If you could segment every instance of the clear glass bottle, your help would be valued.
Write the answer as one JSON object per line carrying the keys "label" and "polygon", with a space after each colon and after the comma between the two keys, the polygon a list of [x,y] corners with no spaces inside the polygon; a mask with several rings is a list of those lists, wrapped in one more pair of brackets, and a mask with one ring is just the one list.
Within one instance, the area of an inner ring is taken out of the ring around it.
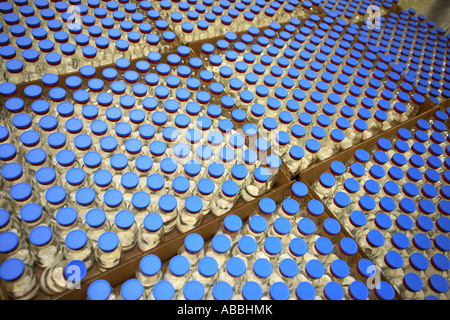
{"label": "clear glass bottle", "polygon": [[243,226],[243,222],[242,219],[238,216],[234,214],[231,214],[226,216],[222,223],[219,227],[215,235],[219,234],[223,234],[227,236],[230,240],[231,242],[231,246],[233,246],[238,240],[241,233],[241,230]]}
{"label": "clear glass bottle", "polygon": [[92,242],[88,238],[87,234],[81,229],[77,229],[68,233],[65,239],[65,246],[63,247],[64,259],[69,260],[79,260],[84,262],[88,271],[93,266],[95,261]]}
{"label": "clear glass bottle", "polygon": [[201,223],[203,215],[202,209],[203,207],[203,203],[201,198],[196,196],[190,196],[185,199],[184,204],[184,210],[182,209],[178,212],[177,217],[177,230],[183,233],[193,229]]}
{"label": "clear glass bottle", "polygon": [[193,270],[191,274],[190,279],[200,282],[206,290],[212,287],[216,282],[218,274],[219,266],[217,262],[213,257],[209,256],[203,256],[199,261],[197,265]]}
{"label": "clear glass bottle", "polygon": [[157,256],[153,254],[148,254],[143,257],[140,261],[138,270],[136,271],[135,276],[143,285],[147,294],[155,284],[162,279],[161,259]]}
{"label": "clear glass bottle", "polygon": [[[159,207],[158,202],[159,204],[159,199],[166,193],[165,180],[162,175],[158,174],[159,173],[155,173],[148,176],[146,182],[149,192],[151,199],[150,207],[151,211],[156,212]],[[136,223],[140,224],[138,218]]]}
{"label": "clear glass bottle", "polygon": [[36,276],[33,271],[32,267],[26,264],[20,258],[10,258],[2,263],[0,267],[0,277],[3,283],[2,286],[10,299],[15,300],[30,300],[38,294],[39,290],[39,285]]}
{"label": "clear glass bottle", "polygon": [[238,287],[244,280],[244,275],[247,268],[245,262],[239,257],[230,257],[227,262],[224,266],[219,272],[218,281],[223,281],[229,283],[233,287]]}
{"label": "clear glass bottle", "polygon": [[29,243],[25,237],[19,237],[19,235],[11,231],[6,231],[1,233],[0,234],[0,253],[1,257],[0,261],[4,261],[11,258],[18,258],[22,261],[28,265],[33,266],[35,262],[35,257],[30,247]]}
{"label": "clear glass bottle", "polygon": [[281,240],[278,238],[274,236],[269,236],[265,238],[263,247],[259,248],[255,254],[255,260],[259,258],[263,258],[267,259],[273,263],[274,263],[278,260],[283,248],[283,244]]}
{"label": "clear glass bottle", "polygon": [[164,231],[165,227],[163,224],[163,219],[159,214],[155,213],[148,213],[144,219],[143,224],[139,226],[138,235],[138,240],[137,244],[139,249],[143,252],[147,251],[157,246],[161,242],[163,238],[165,233]]}
{"label": "clear glass bottle", "polygon": [[22,207],[20,211],[21,226],[24,234],[29,235],[32,229],[40,225],[52,226],[51,220],[46,212],[39,203],[29,203]]}
{"label": "clear glass bottle", "polygon": [[160,197],[158,201],[159,208],[158,212],[163,220],[164,229],[164,233],[166,234],[172,231],[176,226],[176,219],[178,212],[177,201],[174,196],[169,194],[165,194]]}
{"label": "clear glass bottle", "polygon": [[17,234],[17,236],[24,238],[21,227],[20,222],[15,216],[11,215],[10,214],[6,209],[1,208],[0,211],[0,234],[9,231]]}
{"label": "clear glass bottle", "polygon": [[169,263],[163,273],[163,279],[170,282],[173,286],[176,292],[182,289],[187,280],[190,276],[191,272],[191,266],[189,260],[185,256],[181,255],[176,255],[170,259]]}
{"label": "clear glass bottle", "polygon": [[86,214],[82,228],[82,229],[87,235],[90,241],[95,242],[98,240],[99,236],[105,232],[110,231],[111,228],[110,223],[105,213],[102,209],[95,208],[89,210]]}
{"label": "clear glass bottle", "polygon": [[196,265],[199,260],[204,254],[204,239],[200,234],[196,233],[191,233],[185,237],[184,244],[178,251],[178,255],[184,256],[188,258],[189,262],[192,267]]}
{"label": "clear glass bottle", "polygon": [[218,198],[212,203],[211,208],[211,212],[216,216],[220,216],[228,212],[232,209],[239,198],[239,187],[235,181],[228,180],[223,182],[221,187],[221,191],[218,195]]}
{"label": "clear glass bottle", "polygon": [[122,259],[122,247],[120,243],[120,240],[117,234],[111,231],[106,231],[99,236],[97,241],[97,245],[94,252],[96,263],[99,270],[103,272],[115,267],[121,263]]}
{"label": "clear glass bottle", "polygon": [[250,180],[249,184],[242,191],[242,199],[246,201],[250,201],[256,198],[262,194],[267,190],[267,184],[271,176],[270,171],[265,167],[257,167],[253,172],[253,176]]}
{"label": "clear glass bottle", "polygon": [[44,268],[51,266],[56,263],[63,258],[63,253],[60,247],[60,242],[58,238],[54,236],[52,229],[48,226],[44,225],[40,225],[31,230],[29,236],[29,240],[31,245],[30,249],[31,249],[35,257],[35,262],[37,267]]}
{"label": "clear glass bottle", "polygon": [[55,264],[47,267],[42,273],[39,278],[40,290],[48,296],[52,296],[67,290],[78,288],[82,280],[85,278],[87,270],[85,264],[79,260],[61,260]]}
{"label": "clear glass bottle", "polygon": [[312,187],[317,194],[321,199],[322,201],[326,202],[329,197],[333,195],[336,185],[336,179],[332,174],[328,172],[325,172],[320,175],[319,179],[314,182]]}
{"label": "clear glass bottle", "polygon": [[255,240],[257,244],[260,244],[265,238],[265,231],[266,231],[268,227],[270,222],[263,217],[263,216],[256,214],[257,215],[252,215],[245,224],[241,232],[241,238],[244,236],[252,236]]}
{"label": "clear glass bottle", "polygon": [[134,214],[128,210],[123,210],[118,212],[115,216],[114,223],[111,228],[111,231],[118,235],[122,249],[124,253],[131,251],[135,247],[137,243],[138,227],[136,223]]}
{"label": "clear glass bottle", "polygon": [[215,186],[214,182],[210,179],[206,178],[201,178],[197,183],[197,196],[202,200],[203,206],[202,211],[202,215],[205,216],[210,212],[211,205],[213,201],[215,194],[216,189]]}
{"label": "clear glass bottle", "polygon": [[230,254],[231,245],[231,241],[229,237],[224,234],[216,234],[206,246],[205,251],[205,256],[209,256],[215,259],[218,264],[218,267],[221,268],[228,259]]}

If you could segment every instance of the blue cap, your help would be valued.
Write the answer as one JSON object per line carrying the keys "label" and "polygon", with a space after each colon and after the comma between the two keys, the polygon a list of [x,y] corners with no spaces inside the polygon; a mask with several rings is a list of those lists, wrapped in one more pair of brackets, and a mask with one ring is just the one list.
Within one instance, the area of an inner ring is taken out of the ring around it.
{"label": "blue cap", "polygon": [[236,215],[232,214],[231,214],[224,218],[223,225],[225,229],[233,233],[238,232],[242,227],[243,223],[240,217]]}
{"label": "blue cap", "polygon": [[205,178],[202,179],[198,181],[200,182],[197,183],[197,187],[200,193],[206,195],[210,194],[214,191],[215,185],[213,181],[209,179]]}
{"label": "blue cap", "polygon": [[94,173],[94,183],[99,186],[102,187],[108,186],[111,182],[113,177],[111,173],[107,170],[99,170]]}
{"label": "blue cap", "polygon": [[345,238],[342,238],[339,244],[340,250],[346,255],[353,255],[357,253],[358,247],[357,243],[351,238],[347,237],[343,237]]}
{"label": "blue cap", "polygon": [[231,247],[231,241],[229,237],[223,234],[216,234],[211,241],[212,248],[213,248],[215,252],[220,253],[224,253],[228,251]]}
{"label": "blue cap", "polygon": [[110,295],[111,295],[112,289],[112,288],[108,281],[107,281],[103,279],[99,279],[94,281],[89,285],[87,292],[87,295],[89,300],[107,300]]}
{"label": "blue cap", "polygon": [[365,225],[367,221],[366,215],[363,212],[359,211],[353,211],[350,215],[350,222],[356,227],[360,227]]}
{"label": "blue cap", "polygon": [[244,261],[239,257],[230,257],[227,262],[226,265],[226,269],[229,274],[234,277],[239,277],[243,275],[245,273],[246,269],[246,265]]}
{"label": "blue cap", "polygon": [[[439,271],[448,271],[450,267],[450,262],[449,260],[444,254],[440,253],[435,253],[431,259],[431,263],[435,269],[436,269]],[[425,261],[428,263],[428,260]]]}
{"label": "blue cap", "polygon": [[333,235],[337,235],[341,230],[341,226],[339,222],[336,219],[332,218],[328,218],[324,220],[323,224],[323,228],[326,233],[333,236]]}
{"label": "blue cap", "polygon": [[78,204],[85,206],[89,205],[93,203],[96,197],[96,193],[95,192],[92,188],[87,187],[83,187],[85,188],[78,189],[75,195],[75,198]]}
{"label": "blue cap", "polygon": [[66,234],[65,243],[68,248],[72,250],[78,250],[84,247],[86,244],[88,240],[87,234],[83,230],[79,229],[78,229],[70,231],[67,235]]}
{"label": "blue cap", "polygon": [[[132,278],[124,282],[121,287],[120,292],[121,297],[125,300],[139,300],[142,296],[144,293],[144,287],[141,282],[137,279]],[[158,283],[154,285],[156,286]]]}
{"label": "blue cap", "polygon": [[440,293],[444,293],[448,291],[449,289],[449,285],[447,279],[446,279],[442,276],[438,274],[434,274],[429,278],[428,282],[432,290],[433,289],[435,292]]}
{"label": "blue cap", "polygon": [[246,255],[250,255],[254,253],[257,248],[257,243],[254,237],[249,235],[244,235],[238,240],[238,244],[239,251]]}
{"label": "blue cap", "polygon": [[282,251],[282,243],[280,239],[274,236],[270,236],[266,238],[264,242],[264,248],[266,252],[272,255],[275,255]]}
{"label": "blue cap", "polygon": [[114,250],[118,247],[119,243],[119,238],[116,233],[115,233],[111,231],[106,231],[100,235],[97,241],[97,244],[101,251],[110,252]]}
{"label": "blue cap", "polygon": [[416,270],[420,271],[424,271],[429,267],[429,263],[428,258],[425,257],[422,253],[418,252],[414,252],[409,258],[409,262],[411,267],[412,267]]}
{"label": "blue cap", "polygon": [[212,257],[208,256],[204,256],[199,260],[198,265],[198,270],[203,276],[207,277],[211,277],[215,275],[218,271],[218,266],[219,268],[217,261]]}
{"label": "blue cap", "polygon": [[122,229],[127,229],[131,227],[135,222],[135,218],[133,213],[131,211],[127,210],[122,210],[117,213],[116,214],[114,218],[114,224],[118,227]]}
{"label": "blue cap", "polygon": [[306,236],[311,235],[313,234],[316,228],[315,224],[314,223],[311,219],[307,218],[302,218],[298,221],[297,226],[298,231],[301,233],[301,234]]}
{"label": "blue cap", "polygon": [[288,300],[290,295],[290,291],[288,286],[283,282],[275,282],[270,286],[269,293],[271,297],[272,300]]}
{"label": "blue cap", "polygon": [[264,258],[257,258],[253,264],[253,270],[255,274],[259,277],[263,278],[267,278],[272,274],[273,268],[273,267],[269,260],[268,260]]}
{"label": "blue cap", "polygon": [[390,250],[392,251],[388,251],[385,255],[384,260],[387,266],[393,269],[397,269],[402,267],[404,265],[404,261],[402,255],[396,251]]}
{"label": "blue cap", "polygon": [[[436,236],[434,240],[434,246],[439,250],[446,252],[450,250],[450,240],[447,235],[442,234],[440,234]],[[420,246],[422,247],[426,249],[427,248],[429,248],[428,244],[427,239],[423,239],[423,245],[421,242]],[[418,244],[418,240],[416,241],[415,242],[416,246],[419,246]],[[412,239],[415,240],[417,239]]]}
{"label": "blue cap", "polygon": [[327,238],[322,236],[323,237],[319,237],[315,242],[314,246],[317,252],[322,255],[327,255],[331,253],[333,249],[333,245],[331,241]]}
{"label": "blue cap", "polygon": [[329,300],[342,300],[344,297],[344,291],[340,284],[336,283],[338,282],[331,281],[325,285],[324,289],[324,293],[325,297]]}
{"label": "blue cap", "polygon": [[[428,232],[434,229],[434,224],[432,220],[429,217],[425,216],[419,216],[416,221],[416,224],[419,229],[424,232]],[[439,219],[437,222],[436,220],[436,225],[438,225],[438,224]],[[447,218],[445,217],[440,217],[443,218]]]}
{"label": "blue cap", "polygon": [[202,283],[196,280],[190,280],[184,285],[183,290],[183,294],[187,301],[188,300],[199,300],[203,299],[205,291],[205,289]]}
{"label": "blue cap", "polygon": [[423,283],[421,279],[417,274],[413,273],[408,273],[404,276],[403,281],[403,282],[406,288],[411,291],[413,292],[417,292],[422,290],[423,288]]}
{"label": "blue cap", "polygon": [[301,282],[297,285],[296,290],[296,295],[299,300],[314,300],[316,296],[316,292],[315,288],[311,283],[307,282]]}
{"label": "blue cap", "polygon": [[148,254],[141,259],[139,265],[139,270],[144,274],[148,276],[152,276],[157,274],[161,269],[161,261],[159,257],[153,254]]}
{"label": "blue cap", "polygon": [[[15,232],[9,231],[5,231],[0,234],[0,241],[1,239],[0,246],[0,253],[4,253],[13,252],[17,247],[19,243],[19,237]],[[8,213],[7,219],[11,219],[10,218]]]}
{"label": "blue cap", "polygon": [[168,194],[161,196],[158,202],[160,209],[166,212],[172,212],[177,206],[177,202],[176,198],[172,195]]}
{"label": "blue cap", "polygon": [[145,229],[151,232],[156,232],[162,228],[163,226],[163,220],[161,216],[159,214],[152,212],[153,213],[148,213],[145,217],[143,221],[143,225]]}
{"label": "blue cap", "polygon": [[220,281],[215,283],[212,289],[212,294],[215,300],[231,300],[233,296],[234,291],[231,285],[228,283],[224,281]]}
{"label": "blue cap", "polygon": [[298,274],[299,270],[299,267],[296,261],[290,258],[285,258],[280,262],[279,267],[280,272],[284,277],[288,278],[292,278],[294,277]]}
{"label": "blue cap", "polygon": [[385,281],[380,281],[378,286],[375,287],[375,293],[378,298],[382,300],[393,300],[395,297],[395,291],[391,284]]}
{"label": "blue cap", "polygon": [[368,243],[372,246],[374,247],[378,247],[382,246],[385,242],[385,239],[383,235],[380,231],[376,230],[370,230],[368,233],[366,238]]}
{"label": "blue cap", "polygon": [[43,246],[47,244],[52,240],[53,236],[53,232],[51,228],[49,226],[45,225],[40,225],[32,229],[29,235],[29,239],[32,244],[36,246]]}
{"label": "blue cap", "polygon": [[200,172],[202,167],[200,163],[198,161],[194,160],[190,160],[185,163],[184,168],[185,173],[190,176],[197,176]]}
{"label": "blue cap", "polygon": [[70,207],[63,207],[57,211],[55,218],[56,218],[57,223],[61,225],[62,226],[69,226],[73,224],[77,219],[78,215],[76,210],[74,208]]}
{"label": "blue cap", "polygon": [[6,281],[13,281],[17,279],[24,273],[26,265],[25,264],[21,259],[17,258],[10,258],[5,261],[4,261],[0,267],[0,278],[1,278]]}
{"label": "blue cap", "polygon": [[203,248],[205,243],[203,238],[200,234],[196,233],[191,233],[185,237],[184,244],[185,249],[189,252],[192,253],[196,253],[200,252]]}
{"label": "blue cap", "polygon": [[365,300],[367,299],[369,295],[369,291],[367,287],[363,282],[357,280],[352,282],[349,286],[349,293],[351,297],[355,300]]}
{"label": "blue cap", "polygon": [[103,201],[107,206],[112,207],[116,207],[120,205],[122,203],[123,199],[123,193],[116,189],[111,189],[106,191],[103,197]]}
{"label": "blue cap", "polygon": [[441,232],[448,233],[450,229],[450,219],[447,217],[441,216],[443,217],[439,217],[436,221],[436,226]]}
{"label": "blue cap", "polygon": [[313,259],[309,261],[308,261],[306,265],[305,270],[308,276],[314,279],[316,279],[320,278],[324,275],[325,271],[325,269],[323,265],[319,260]]}
{"label": "blue cap", "polygon": [[127,172],[123,174],[121,178],[121,182],[122,186],[126,189],[134,189],[139,183],[139,177],[136,173],[132,172]]}

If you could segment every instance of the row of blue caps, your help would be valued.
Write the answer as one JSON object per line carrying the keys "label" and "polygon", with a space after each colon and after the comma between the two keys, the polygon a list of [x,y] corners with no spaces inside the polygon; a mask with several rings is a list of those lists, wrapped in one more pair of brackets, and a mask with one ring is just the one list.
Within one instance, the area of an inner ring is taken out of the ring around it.
{"label": "row of blue caps", "polygon": [[[20,182],[15,184],[10,188],[9,193],[12,199],[16,201],[23,201],[31,197],[33,193],[33,186],[26,182]],[[51,204],[57,205],[65,201],[68,193],[64,187],[56,185],[48,188],[45,194],[45,199]],[[82,187],[76,191],[75,198],[78,204],[86,206],[93,203],[97,196],[95,191],[89,187]],[[103,198],[103,202],[110,207],[118,207],[123,201],[123,193],[119,190],[115,189],[111,189],[106,191]],[[132,203],[136,208],[145,208],[150,204],[151,198],[147,192],[140,191],[133,194]],[[233,197],[237,195],[239,191],[239,185],[233,180],[227,180],[222,182],[220,187],[223,194],[229,197]],[[175,209],[177,202],[175,196],[166,193],[158,203],[162,209],[169,212]],[[147,186],[155,191],[161,190],[165,184],[164,178],[159,174],[152,174],[147,179]],[[216,187],[215,183],[209,178],[204,178],[199,181],[197,187],[201,194],[208,195],[212,193]],[[189,180],[183,176],[179,176],[173,181],[172,186],[177,192],[184,193],[190,188]],[[56,176],[53,169],[46,167],[35,175],[42,181],[50,183],[55,180]],[[108,181],[110,181],[112,176],[110,172],[106,170],[100,170],[95,173],[95,183],[108,185]],[[253,174],[258,181],[263,182],[267,181],[271,176],[269,171],[263,167],[258,167]],[[130,173],[122,176],[122,184],[126,186],[136,186],[136,174]],[[80,181],[83,177],[83,172],[77,172],[81,170],[68,171],[69,179]],[[244,167],[235,164],[237,174],[245,173]],[[213,172],[216,166],[220,166],[220,164],[214,163],[210,166],[212,174],[218,171]],[[49,177],[45,176],[46,173]]]}

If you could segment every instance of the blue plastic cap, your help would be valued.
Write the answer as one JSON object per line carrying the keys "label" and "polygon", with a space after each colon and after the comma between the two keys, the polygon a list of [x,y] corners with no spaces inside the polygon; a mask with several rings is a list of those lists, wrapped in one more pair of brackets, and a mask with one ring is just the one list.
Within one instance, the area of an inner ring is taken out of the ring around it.
{"label": "blue plastic cap", "polygon": [[92,282],[89,286],[87,291],[87,295],[89,300],[107,300],[108,298],[111,294],[112,290],[111,286],[108,281],[107,281],[103,279],[99,279]]}
{"label": "blue plastic cap", "polygon": [[97,245],[101,250],[106,252],[110,252],[114,250],[118,247],[119,243],[119,238],[116,233],[115,233],[111,231],[107,231],[100,235],[97,241]]}
{"label": "blue plastic cap", "polygon": [[296,295],[299,300],[314,300],[316,296],[316,292],[315,288],[311,283],[307,282],[301,282],[297,285],[296,290]]}
{"label": "blue plastic cap", "polygon": [[384,281],[380,281],[379,284],[379,286],[376,286],[375,291],[376,296],[380,299],[383,300],[393,300],[395,297],[395,291],[393,287],[388,282]]}
{"label": "blue plastic cap", "polygon": [[351,283],[349,287],[349,293],[351,297],[355,300],[365,300],[367,299],[369,295],[369,291],[367,287],[363,282],[356,280]]}
{"label": "blue plastic cap", "polygon": [[358,247],[357,243],[351,238],[347,237],[344,237],[340,242],[339,246],[341,251],[342,252],[346,255],[353,255],[357,253]]}
{"label": "blue plastic cap", "polygon": [[215,283],[212,289],[212,294],[215,300],[231,300],[233,296],[234,291],[231,285],[224,281],[220,281],[216,283]]}
{"label": "blue plastic cap", "polygon": [[[120,292],[121,297],[125,300],[139,300],[142,296],[144,293],[144,287],[141,282],[137,279],[129,279],[123,283],[121,287]],[[156,286],[158,283],[154,285]]]}
{"label": "blue plastic cap", "polygon": [[153,254],[148,254],[142,258],[139,264],[139,270],[144,274],[148,276],[153,276],[157,274],[161,269],[161,265],[162,265],[161,261],[159,257]]}
{"label": "blue plastic cap", "polygon": [[78,250],[84,247],[88,240],[87,234],[82,230],[81,229],[77,229],[72,231],[71,231],[67,234],[65,239],[65,243],[67,247],[73,250]]}
{"label": "blue plastic cap", "polygon": [[306,265],[305,270],[307,274],[310,278],[317,279],[321,278],[324,274],[325,273],[325,269],[323,265],[319,260],[313,259],[309,261],[308,261]]}
{"label": "blue plastic cap", "polygon": [[21,259],[17,258],[9,258],[1,264],[0,269],[0,278],[1,278],[6,281],[13,281],[17,279],[22,275],[25,270],[26,265],[25,264]]}

